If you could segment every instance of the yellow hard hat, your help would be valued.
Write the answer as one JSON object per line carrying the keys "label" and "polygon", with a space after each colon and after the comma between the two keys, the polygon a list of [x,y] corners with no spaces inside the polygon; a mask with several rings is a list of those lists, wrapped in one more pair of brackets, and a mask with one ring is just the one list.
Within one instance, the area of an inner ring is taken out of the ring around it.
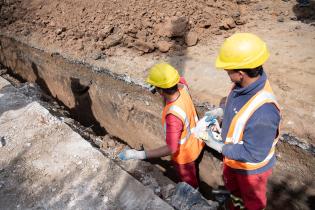
{"label": "yellow hard hat", "polygon": [[216,68],[229,70],[238,69],[252,69],[262,65],[264,63],[265,63],[269,56],[269,53],[265,42],[264,42],[257,36],[253,34],[249,33],[236,33],[225,40],[220,49],[219,55],[216,60]]}
{"label": "yellow hard hat", "polygon": [[179,82],[180,78],[178,71],[172,66],[170,64],[166,63],[158,63],[160,64],[156,64],[149,70],[149,74],[146,80],[147,82],[148,83],[156,87],[163,88],[163,89],[170,88],[174,86]]}

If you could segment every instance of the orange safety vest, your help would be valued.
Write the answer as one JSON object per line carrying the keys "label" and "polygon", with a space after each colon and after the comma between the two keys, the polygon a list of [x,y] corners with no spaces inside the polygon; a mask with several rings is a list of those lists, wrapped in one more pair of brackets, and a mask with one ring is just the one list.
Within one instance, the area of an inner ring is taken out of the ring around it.
{"label": "orange safety vest", "polygon": [[[255,111],[265,103],[273,103],[277,108],[280,112],[280,109],[272,90],[269,81],[267,80],[263,89],[255,94],[240,110],[233,118],[228,131],[226,139],[225,144],[243,144],[242,137],[243,139],[243,133],[246,126],[247,122]],[[279,133],[279,129],[278,127],[277,135],[269,152],[266,158],[262,161],[257,163],[247,162],[243,162],[230,159],[226,157],[224,159],[224,163],[230,167],[235,169],[250,170],[255,170],[260,168],[266,165],[274,155],[275,151],[275,147],[278,141],[277,137],[278,137]]]}
{"label": "orange safety vest", "polygon": [[192,132],[192,129],[195,128],[198,120],[198,117],[194,106],[191,98],[189,94],[186,86],[184,86],[179,88],[180,95],[177,100],[166,105],[163,110],[162,117],[162,126],[164,127],[164,131],[166,134],[166,124],[165,119],[168,114],[173,114],[181,120],[183,124],[183,130],[180,139],[178,143],[179,144],[179,148],[176,153],[172,154],[172,160],[180,164],[184,164],[192,162],[197,159],[205,144],[200,140],[196,138]]}

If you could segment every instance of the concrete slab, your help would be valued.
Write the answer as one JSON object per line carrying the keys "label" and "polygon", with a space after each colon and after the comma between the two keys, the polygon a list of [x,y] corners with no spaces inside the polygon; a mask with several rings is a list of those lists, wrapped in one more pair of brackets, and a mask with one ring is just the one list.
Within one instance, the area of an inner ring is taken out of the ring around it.
{"label": "concrete slab", "polygon": [[169,205],[154,194],[152,190],[148,189],[109,159],[105,157],[80,136],[64,123],[52,115],[36,101],[32,101],[21,93],[0,76],[0,135],[1,139],[0,156],[0,209],[164,209],[173,209]]}

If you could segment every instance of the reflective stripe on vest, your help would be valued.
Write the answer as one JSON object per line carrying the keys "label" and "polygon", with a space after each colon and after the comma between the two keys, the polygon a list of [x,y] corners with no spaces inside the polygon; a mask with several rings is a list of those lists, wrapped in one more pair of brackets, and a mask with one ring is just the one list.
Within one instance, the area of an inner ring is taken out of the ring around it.
{"label": "reflective stripe on vest", "polygon": [[[180,117],[181,116],[183,122],[185,122],[185,125],[184,125],[187,131],[187,133],[185,137],[180,140],[179,144],[184,144],[190,136],[191,134],[191,129],[192,129],[195,127],[191,128],[190,125],[190,124],[187,117],[185,112],[178,106],[174,105],[172,105],[169,109],[170,113],[172,111],[177,113]],[[164,126],[165,128],[166,129],[166,125]],[[166,132],[166,130],[164,131]]]}
{"label": "reflective stripe on vest", "polygon": [[226,138],[227,143],[235,143],[233,144],[241,143],[240,139],[243,133],[243,131],[248,120],[251,116],[259,107],[265,103],[276,103],[276,99],[274,95],[271,93],[266,91],[262,91],[257,95],[255,96],[254,100],[250,103],[246,109],[242,114],[242,115],[237,118],[232,136]]}
{"label": "reflective stripe on vest", "polygon": [[[225,143],[228,144],[230,143],[235,144],[243,144],[242,137],[243,139],[243,133],[247,122],[254,112],[265,103],[271,103],[275,104],[278,109],[279,109],[276,99],[271,89],[270,85],[267,80],[264,89],[260,91],[250,99],[234,117],[232,120],[227,136]],[[237,169],[250,170],[254,170],[262,167],[268,163],[273,156],[275,152],[275,147],[278,140],[276,137],[267,157],[262,161],[257,163],[245,162],[238,161],[229,159],[225,157],[223,162],[232,168]]]}
{"label": "reflective stripe on vest", "polygon": [[180,119],[183,124],[183,128],[180,139],[178,139],[178,150],[172,155],[172,159],[179,164],[185,164],[193,161],[197,159],[204,145],[204,143],[198,139],[194,137],[194,136],[191,130],[195,128],[198,119],[195,108],[192,101],[187,88],[181,87],[183,88],[179,88],[180,95],[177,100],[166,105],[163,110],[162,117],[162,124],[164,128],[165,134],[167,128],[165,119],[168,114],[171,114],[175,116]]}

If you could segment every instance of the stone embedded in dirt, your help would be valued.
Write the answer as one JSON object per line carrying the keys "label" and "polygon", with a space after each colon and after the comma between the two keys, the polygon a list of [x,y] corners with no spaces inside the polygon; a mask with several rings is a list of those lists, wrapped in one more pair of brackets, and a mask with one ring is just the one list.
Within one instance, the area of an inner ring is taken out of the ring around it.
{"label": "stone embedded in dirt", "polygon": [[97,52],[99,53],[95,53],[92,57],[95,61],[96,60],[102,59],[103,55],[103,53],[101,52]]}
{"label": "stone embedded in dirt", "polygon": [[280,17],[276,20],[279,22],[284,22],[284,17]]}
{"label": "stone embedded in dirt", "polygon": [[235,12],[230,16],[235,20],[237,19],[240,18],[241,14],[238,10],[237,12]]}
{"label": "stone embedded in dirt", "polygon": [[0,141],[0,147],[2,147],[6,146],[6,140],[4,136],[1,136]]}
{"label": "stone embedded in dirt", "polygon": [[236,3],[239,4],[248,4],[252,1],[250,0],[236,0]]}
{"label": "stone embedded in dirt", "polygon": [[157,44],[157,49],[158,47],[159,51],[164,53],[169,51],[172,45],[172,43],[162,40],[164,41],[159,41]]}
{"label": "stone embedded in dirt", "polygon": [[240,19],[235,20],[236,25],[242,25],[246,24],[246,20],[242,17],[238,18]]}
{"label": "stone embedded in dirt", "polygon": [[260,3],[262,4],[258,4],[254,6],[255,10],[259,11],[264,10],[269,8],[269,6],[264,3]]}
{"label": "stone embedded in dirt", "polygon": [[185,17],[173,17],[166,19],[167,20],[163,23],[159,24],[156,25],[155,30],[157,34],[158,35],[164,37],[178,37],[182,36],[186,33],[188,26],[188,19]]}
{"label": "stone embedded in dirt", "polygon": [[107,143],[108,147],[110,147],[111,148],[116,146],[116,144],[114,140],[113,139],[109,139]]}
{"label": "stone embedded in dirt", "polygon": [[[200,20],[198,24],[199,27],[201,28],[205,28],[206,29],[210,28],[212,24],[212,20],[210,19],[202,19],[204,20]],[[193,23],[190,23],[190,25],[193,25]]]}
{"label": "stone embedded in dirt", "polygon": [[244,25],[246,22],[244,18],[242,17],[240,12],[238,11],[239,12],[234,12],[231,16],[235,22],[236,25]]}
{"label": "stone embedded in dirt", "polygon": [[299,19],[295,16],[293,16],[289,18],[291,19],[289,20],[297,21]]}
{"label": "stone embedded in dirt", "polygon": [[224,19],[220,26],[220,30],[221,29],[227,30],[235,28],[236,26],[235,22],[233,18],[228,18]]}
{"label": "stone embedded in dirt", "polygon": [[126,35],[125,35],[122,42],[124,44],[122,45],[129,48],[133,47],[133,44],[135,40],[133,37]]}
{"label": "stone embedded in dirt", "polygon": [[113,26],[107,26],[103,28],[104,29],[99,30],[97,36],[99,40],[103,41],[105,39],[113,32],[114,28]]}
{"label": "stone embedded in dirt", "polygon": [[145,53],[152,52],[155,48],[153,44],[152,43],[141,40],[136,40],[133,44],[134,47],[140,51],[144,52]]}
{"label": "stone embedded in dirt", "polygon": [[98,147],[102,147],[103,142],[101,138],[99,137],[95,137],[97,138],[93,139],[93,141]]}
{"label": "stone embedded in dirt", "polygon": [[77,45],[77,50],[82,51],[84,49],[84,45],[83,42],[80,42],[78,46]]}
{"label": "stone embedded in dirt", "polygon": [[123,35],[119,33],[115,34],[113,34],[108,36],[104,41],[103,47],[101,48],[106,49],[108,49],[109,48],[117,45],[120,44],[123,38]]}
{"label": "stone embedded in dirt", "polygon": [[56,25],[54,21],[52,21],[46,20],[44,23],[48,24],[49,27],[55,27]]}
{"label": "stone embedded in dirt", "polygon": [[107,141],[103,141],[100,145],[101,150],[102,149],[106,149],[109,148],[108,143]]}
{"label": "stone embedded in dirt", "polygon": [[148,34],[148,32],[144,30],[140,30],[142,31],[138,31],[136,34],[136,38],[140,39],[141,40],[146,40],[146,38]]}
{"label": "stone embedded in dirt", "polygon": [[195,32],[188,32],[186,36],[185,37],[185,43],[186,43],[188,47],[196,45],[198,41],[198,34]]}
{"label": "stone embedded in dirt", "polygon": [[56,34],[59,35],[64,32],[66,31],[66,27],[61,27],[63,28],[59,28],[56,30]]}

